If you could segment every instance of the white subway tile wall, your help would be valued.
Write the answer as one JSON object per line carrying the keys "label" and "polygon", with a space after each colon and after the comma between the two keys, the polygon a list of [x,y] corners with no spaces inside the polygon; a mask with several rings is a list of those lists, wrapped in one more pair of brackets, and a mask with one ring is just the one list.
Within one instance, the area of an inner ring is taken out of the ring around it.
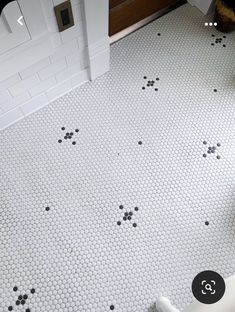
{"label": "white subway tile wall", "polygon": [[81,58],[80,54],[79,54],[76,52],[71,54],[67,56],[66,57],[66,61],[68,66],[71,66],[75,63],[80,62],[80,56]]}
{"label": "white subway tile wall", "polygon": [[62,44],[58,50],[50,57],[52,63],[56,62],[67,55],[72,54],[70,53],[74,53],[79,50],[78,45],[77,39],[73,39],[72,41],[65,44]]}
{"label": "white subway tile wall", "polygon": [[24,70],[19,73],[21,78],[24,79],[25,79],[35,74],[40,70],[44,68],[45,68],[50,65],[50,61],[49,57],[46,58],[40,61],[28,68]]}
{"label": "white subway tile wall", "polygon": [[80,62],[76,62],[78,63],[74,63],[73,66],[69,67],[66,68],[66,69],[61,72],[57,74],[56,73],[56,78],[58,82],[61,82],[65,80],[69,79],[69,77],[71,77],[81,71],[81,67]]}
{"label": "white subway tile wall", "polygon": [[3,81],[0,81],[0,92],[3,91],[7,90],[10,87],[21,81],[20,75],[18,74],[16,74]]}
{"label": "white subway tile wall", "polygon": [[50,77],[50,78],[43,81],[39,84],[38,84],[29,90],[29,92],[32,97],[37,95],[45,91],[46,91],[56,85],[57,81],[56,81],[55,77]]}
{"label": "white subway tile wall", "polygon": [[53,76],[66,68],[67,66],[65,58],[63,58],[58,61],[49,65],[45,68],[39,71],[38,73],[39,77],[42,81],[52,76]]}
{"label": "white subway tile wall", "polygon": [[40,80],[37,74],[34,75],[22,80],[16,84],[12,86],[8,89],[10,93],[13,97],[15,97],[28,90],[39,83],[40,83]]}
{"label": "white subway tile wall", "polygon": [[54,54],[25,69],[3,81],[0,81],[0,130],[29,114],[37,110],[68,91],[88,80],[88,64],[87,57],[84,52],[87,46],[84,25],[84,19],[82,14],[79,0],[71,0],[73,10],[75,26],[63,32],[59,33],[54,11],[54,6],[64,1],[62,0],[41,0],[45,17],[53,42],[55,49]]}
{"label": "white subway tile wall", "polygon": [[12,99],[12,98],[9,92],[7,91],[4,91],[0,92],[0,107],[3,102],[4,104],[4,100],[5,101]]}

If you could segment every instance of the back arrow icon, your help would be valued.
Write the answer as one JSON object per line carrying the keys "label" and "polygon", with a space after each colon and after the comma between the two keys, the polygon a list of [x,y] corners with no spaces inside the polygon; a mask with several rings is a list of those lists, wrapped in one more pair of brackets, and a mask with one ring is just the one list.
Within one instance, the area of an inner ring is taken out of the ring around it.
{"label": "back arrow icon", "polygon": [[23,21],[22,23],[23,16],[21,16],[21,17],[17,19],[17,21],[22,27],[23,25]]}

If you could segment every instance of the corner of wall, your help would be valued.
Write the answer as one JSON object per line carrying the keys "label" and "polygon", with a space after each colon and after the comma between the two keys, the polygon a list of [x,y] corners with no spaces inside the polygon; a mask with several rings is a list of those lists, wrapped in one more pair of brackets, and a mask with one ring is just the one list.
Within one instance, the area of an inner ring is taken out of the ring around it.
{"label": "corner of wall", "polygon": [[[87,48],[89,59],[89,65],[90,79],[93,80],[108,71],[110,67],[110,45],[108,33],[109,2],[109,0],[99,0],[99,3],[92,0],[82,0],[83,13],[86,27],[86,40]],[[99,21],[99,27],[97,27],[97,21]]]}
{"label": "corner of wall", "polygon": [[105,38],[89,46],[88,45],[88,49],[90,68],[90,77],[92,81],[106,72],[109,71],[110,67],[110,53],[109,38]]}
{"label": "corner of wall", "polygon": [[213,13],[215,2],[215,0],[188,0],[188,3],[192,5],[192,6],[196,6],[204,15],[211,14]]}

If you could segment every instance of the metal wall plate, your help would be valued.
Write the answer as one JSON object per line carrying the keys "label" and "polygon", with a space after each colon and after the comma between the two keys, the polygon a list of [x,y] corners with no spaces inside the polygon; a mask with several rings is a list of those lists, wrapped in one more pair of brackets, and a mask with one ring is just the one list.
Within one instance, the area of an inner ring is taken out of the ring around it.
{"label": "metal wall plate", "polygon": [[54,7],[54,9],[56,17],[59,30],[61,32],[73,26],[74,26],[74,21],[71,3],[70,1],[66,1]]}

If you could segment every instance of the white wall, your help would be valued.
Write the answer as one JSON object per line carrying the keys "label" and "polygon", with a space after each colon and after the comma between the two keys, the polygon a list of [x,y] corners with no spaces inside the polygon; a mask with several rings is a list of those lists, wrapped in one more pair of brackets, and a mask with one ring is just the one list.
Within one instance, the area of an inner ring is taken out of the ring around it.
{"label": "white wall", "polygon": [[197,7],[200,11],[206,15],[208,14],[212,14],[213,12],[215,1],[216,0],[188,0],[188,2],[192,5]]}
{"label": "white wall", "polygon": [[[53,7],[65,0],[37,0],[41,2],[49,34],[54,49],[50,56],[45,57],[36,63],[13,74],[0,82],[0,129],[3,129],[20,119],[39,109],[60,96],[88,80],[94,79],[105,72],[109,70],[109,48],[108,25],[108,0],[99,0],[99,3],[92,0],[71,0],[74,16],[75,26],[60,33],[59,34]],[[39,53],[44,51],[36,51]]]}

